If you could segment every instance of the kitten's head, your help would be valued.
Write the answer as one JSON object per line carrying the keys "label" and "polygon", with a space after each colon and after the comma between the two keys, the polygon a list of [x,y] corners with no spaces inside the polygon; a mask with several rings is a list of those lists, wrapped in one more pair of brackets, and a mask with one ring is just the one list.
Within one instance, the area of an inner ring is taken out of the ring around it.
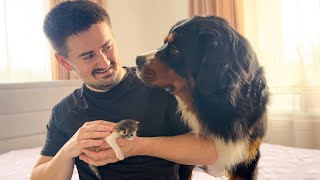
{"label": "kitten's head", "polygon": [[138,126],[139,122],[135,120],[129,119],[125,119],[120,121],[119,121],[115,127],[116,132],[118,132],[118,133],[122,138],[129,139],[136,135],[137,129],[138,131]]}

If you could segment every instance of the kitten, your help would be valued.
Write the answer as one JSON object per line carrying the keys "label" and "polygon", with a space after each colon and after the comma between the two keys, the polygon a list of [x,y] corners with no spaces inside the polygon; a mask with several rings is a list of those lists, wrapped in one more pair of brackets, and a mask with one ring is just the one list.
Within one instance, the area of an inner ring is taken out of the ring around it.
{"label": "kitten", "polygon": [[[135,120],[127,119],[125,119],[118,122],[115,127],[115,131],[112,134],[105,138],[105,140],[111,147],[114,151],[116,155],[116,156],[119,160],[123,160],[124,158],[123,154],[122,154],[121,150],[116,141],[116,139],[120,137],[125,139],[132,140],[133,140],[134,136],[136,136],[136,133],[138,129],[138,126],[139,122]],[[102,179],[100,174],[96,166],[89,164],[90,169],[92,170],[99,180],[101,180]],[[100,151],[99,147],[93,147],[89,149],[96,151],[96,152]]]}

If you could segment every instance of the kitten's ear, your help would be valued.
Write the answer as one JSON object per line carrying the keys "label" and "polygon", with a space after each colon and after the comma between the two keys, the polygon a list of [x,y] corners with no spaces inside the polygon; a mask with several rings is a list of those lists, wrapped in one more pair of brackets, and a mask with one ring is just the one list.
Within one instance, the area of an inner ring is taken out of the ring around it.
{"label": "kitten's ear", "polygon": [[136,120],[130,120],[136,124],[139,124],[140,122]]}

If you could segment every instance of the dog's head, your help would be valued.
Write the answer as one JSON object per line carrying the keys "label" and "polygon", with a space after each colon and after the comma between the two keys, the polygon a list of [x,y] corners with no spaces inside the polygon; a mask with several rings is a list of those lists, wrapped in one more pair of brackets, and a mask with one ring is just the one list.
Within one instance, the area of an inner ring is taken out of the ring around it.
{"label": "dog's head", "polygon": [[260,67],[255,54],[247,40],[232,28],[228,24],[224,19],[212,16],[213,17],[197,17],[179,22],[171,28],[168,35],[165,39],[164,44],[160,49],[137,57],[136,62],[138,71],[138,75],[145,83],[155,87],[163,88],[171,93],[184,99],[191,99],[186,97],[193,97],[192,101],[196,98],[203,98],[207,101],[211,101],[217,104],[225,104],[234,107],[243,98],[255,98],[253,94],[259,92],[260,94],[255,96],[262,96],[267,94],[265,81],[261,67]]}

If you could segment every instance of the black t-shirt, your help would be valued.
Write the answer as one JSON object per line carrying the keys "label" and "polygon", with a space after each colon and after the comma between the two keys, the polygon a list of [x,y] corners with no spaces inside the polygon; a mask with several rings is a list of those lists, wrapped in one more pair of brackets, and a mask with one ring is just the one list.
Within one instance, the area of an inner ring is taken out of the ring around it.
{"label": "black t-shirt", "polygon": [[[140,121],[137,135],[141,137],[172,136],[186,133],[190,131],[180,120],[181,114],[177,112],[177,103],[175,97],[162,90],[148,87],[137,77],[134,68],[127,68],[127,73],[123,80],[115,87],[109,91],[105,92],[93,92],[84,85],[65,98],[53,108],[52,115],[47,127],[47,135],[46,142],[41,152],[42,155],[49,156],[54,156],[60,149],[85,122],[97,120],[105,120],[113,122],[117,122],[123,119],[134,119]],[[133,179],[178,179],[178,174],[179,164],[158,158],[145,156],[136,156],[134,157],[129,157],[119,162],[98,167],[103,178],[110,180]],[[76,157],[75,164],[77,167],[80,179],[95,179],[95,175],[91,173],[87,164]]]}

